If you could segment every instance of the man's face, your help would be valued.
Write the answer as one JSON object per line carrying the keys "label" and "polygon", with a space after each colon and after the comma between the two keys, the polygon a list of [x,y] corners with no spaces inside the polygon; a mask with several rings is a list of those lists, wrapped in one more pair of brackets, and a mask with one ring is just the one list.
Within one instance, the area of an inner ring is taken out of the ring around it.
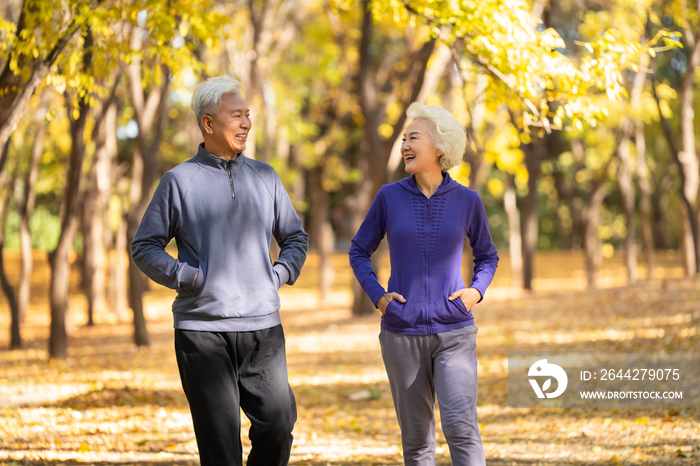
{"label": "man's face", "polygon": [[215,155],[225,158],[234,158],[246,149],[246,144],[248,133],[251,127],[250,113],[242,96],[236,93],[227,93],[222,96],[222,104],[217,116],[204,116],[211,121],[204,121],[205,130],[211,137],[212,141],[220,153]]}

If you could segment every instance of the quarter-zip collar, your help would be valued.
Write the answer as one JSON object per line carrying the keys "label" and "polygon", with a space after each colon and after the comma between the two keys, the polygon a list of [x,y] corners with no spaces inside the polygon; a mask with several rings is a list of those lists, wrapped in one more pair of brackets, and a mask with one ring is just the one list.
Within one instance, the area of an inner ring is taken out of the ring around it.
{"label": "quarter-zip collar", "polygon": [[[450,176],[448,172],[443,172],[443,180],[436,192],[431,197],[431,199],[436,196],[440,196],[461,186],[458,182],[454,181]],[[412,174],[411,176],[398,181],[399,185],[408,191],[414,194],[425,198],[425,195],[420,190],[416,184],[415,179],[415,174]]]}
{"label": "quarter-zip collar", "polygon": [[209,153],[204,147],[204,143],[200,143],[197,153],[194,158],[197,163],[210,170],[223,175],[235,174],[236,173],[244,168],[246,164],[246,158],[241,152],[236,158],[231,160],[222,158]]}

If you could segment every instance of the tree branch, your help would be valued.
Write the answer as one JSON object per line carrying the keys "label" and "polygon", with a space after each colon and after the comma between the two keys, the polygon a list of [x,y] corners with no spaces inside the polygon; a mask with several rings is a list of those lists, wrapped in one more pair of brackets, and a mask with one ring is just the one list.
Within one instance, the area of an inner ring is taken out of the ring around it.
{"label": "tree branch", "polygon": [[[492,76],[506,85],[508,89],[518,94],[524,103],[528,108],[537,118],[541,118],[541,114],[535,105],[526,98],[518,93],[513,83],[499,70],[495,67],[485,58],[479,55],[477,51],[471,46],[467,44],[465,39],[464,46],[465,51],[481,66]],[[405,0],[402,1],[404,7],[410,12],[422,18],[436,29],[440,30],[442,26],[436,19],[425,14],[420,13]],[[459,52],[456,48],[455,43],[450,43],[444,40],[441,33],[441,38],[450,48],[453,52],[453,56],[464,81],[468,81],[463,69],[460,65],[460,59]],[[537,124],[530,124],[527,126],[542,126],[549,134],[551,131],[551,125]]]}

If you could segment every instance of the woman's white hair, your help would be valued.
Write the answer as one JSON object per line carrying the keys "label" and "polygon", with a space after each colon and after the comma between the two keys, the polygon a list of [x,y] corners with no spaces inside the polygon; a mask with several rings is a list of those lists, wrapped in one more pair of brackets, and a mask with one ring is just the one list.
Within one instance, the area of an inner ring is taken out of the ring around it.
{"label": "woman's white hair", "polygon": [[408,107],[407,116],[415,120],[424,120],[428,122],[428,128],[429,134],[433,147],[441,151],[440,162],[443,171],[446,171],[462,162],[463,155],[466,147],[467,140],[465,128],[459,122],[450,112],[440,107],[432,105],[425,105],[415,102]]}
{"label": "woman's white hair", "polygon": [[240,94],[241,86],[239,81],[228,76],[219,76],[210,78],[196,87],[193,95],[191,107],[195,114],[200,131],[204,132],[201,120],[204,115],[208,115],[213,116],[217,115],[222,104],[222,95],[230,93],[235,93]]}

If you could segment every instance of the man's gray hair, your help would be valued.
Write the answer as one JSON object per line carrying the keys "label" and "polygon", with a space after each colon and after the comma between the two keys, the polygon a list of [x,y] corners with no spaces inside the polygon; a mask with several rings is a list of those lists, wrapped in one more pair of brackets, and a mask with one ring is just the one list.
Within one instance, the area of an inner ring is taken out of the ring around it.
{"label": "man's gray hair", "polygon": [[409,107],[407,111],[407,116],[412,119],[423,120],[427,121],[429,134],[433,147],[439,150],[443,153],[440,157],[440,162],[442,171],[446,171],[462,162],[463,156],[467,144],[466,130],[452,113],[440,107],[432,105],[423,105],[414,101]]}
{"label": "man's gray hair", "polygon": [[217,116],[222,104],[222,95],[230,93],[235,93],[240,94],[241,86],[239,81],[228,76],[219,76],[210,78],[196,87],[193,95],[191,107],[195,114],[200,131],[204,134],[204,129],[201,120],[204,115]]}

